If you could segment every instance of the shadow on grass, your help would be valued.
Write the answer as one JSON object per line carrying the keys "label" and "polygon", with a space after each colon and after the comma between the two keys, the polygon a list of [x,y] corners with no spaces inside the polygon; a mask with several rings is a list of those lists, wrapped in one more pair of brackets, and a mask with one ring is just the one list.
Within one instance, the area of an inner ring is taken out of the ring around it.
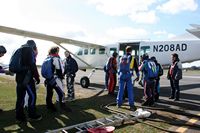
{"label": "shadow on grass", "polygon": [[[99,91],[97,94],[91,97],[86,98],[78,99],[75,101],[67,103],[67,104],[72,110],[72,112],[66,112],[60,109],[58,105],[56,103],[57,111],[58,112],[52,112],[48,110],[47,110],[45,105],[37,105],[37,107],[38,113],[42,114],[43,118],[41,121],[30,122],[24,123],[17,123],[15,120],[15,110],[10,110],[1,112],[0,115],[0,132],[2,133],[17,132],[28,132],[30,133],[35,132],[39,133],[40,132],[45,132],[49,130],[54,130],[60,128],[61,128],[91,120],[97,119],[98,115],[100,117],[108,115],[110,115],[110,113],[100,108],[100,105],[115,101],[115,97],[111,97],[107,95],[99,96],[103,91]],[[97,113],[95,117],[94,113],[89,113],[94,111],[93,110]]]}

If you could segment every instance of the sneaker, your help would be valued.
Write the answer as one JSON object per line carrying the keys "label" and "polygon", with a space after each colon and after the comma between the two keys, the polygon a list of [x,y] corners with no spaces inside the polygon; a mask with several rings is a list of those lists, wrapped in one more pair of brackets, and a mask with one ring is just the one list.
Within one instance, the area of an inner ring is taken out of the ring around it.
{"label": "sneaker", "polygon": [[144,106],[148,106],[150,102],[151,99],[150,98],[146,100],[140,105]]}
{"label": "sneaker", "polygon": [[150,106],[154,106],[154,102],[153,98],[150,98],[149,101],[148,105]]}
{"label": "sneaker", "polygon": [[42,116],[37,114],[36,114],[32,116],[29,116],[29,120],[32,121],[38,121],[42,119]]}
{"label": "sneaker", "polygon": [[67,107],[65,103],[61,103],[60,105],[61,109],[67,112],[72,112],[71,108],[68,107],[68,105]]}
{"label": "sneaker", "polygon": [[179,98],[175,98],[174,101],[179,101]]}
{"label": "sneaker", "polygon": [[130,109],[132,111],[136,111],[137,109],[137,107],[135,106],[131,106]]}
{"label": "sneaker", "polygon": [[121,106],[117,104],[116,107],[117,108],[119,109]]}
{"label": "sneaker", "polygon": [[73,97],[68,97],[64,100],[66,101],[70,101],[68,102],[75,101],[75,98]]}
{"label": "sneaker", "polygon": [[174,99],[174,97],[172,96],[170,96],[169,99]]}

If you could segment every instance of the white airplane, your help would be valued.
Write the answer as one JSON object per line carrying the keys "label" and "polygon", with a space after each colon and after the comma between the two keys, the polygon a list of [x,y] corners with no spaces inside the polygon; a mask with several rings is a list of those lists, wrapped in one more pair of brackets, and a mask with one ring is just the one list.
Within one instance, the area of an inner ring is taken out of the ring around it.
{"label": "white airplane", "polygon": [[[189,62],[197,60],[200,60],[199,52],[200,46],[200,40],[194,40],[166,41],[130,41],[118,42],[114,44],[108,45],[105,46],[96,44],[79,41],[70,39],[47,35],[45,34],[39,33],[13,28],[2,26],[0,26],[0,32],[17,35],[33,38],[40,39],[53,42],[58,45],[64,49],[70,51],[67,49],[62,45],[61,44],[65,43],[70,44],[81,47],[79,51],[76,54],[70,53],[79,60],[77,60],[79,67],[80,70],[93,69],[103,69],[104,65],[105,65],[107,60],[112,54],[115,51],[119,53],[119,56],[123,56],[125,49],[126,46],[131,46],[133,50],[131,55],[133,55],[137,58],[144,54],[144,53],[148,53],[149,56],[155,56],[160,64],[165,65],[170,64],[171,62],[171,55],[172,53],[176,53],[180,56],[179,57],[182,62]],[[87,88],[90,84],[90,80],[89,80],[95,71],[92,71],[89,76],[85,76],[81,78],[80,83],[83,88]],[[192,26],[197,29],[187,30],[187,31],[191,33],[197,37],[200,38],[200,25],[192,25]]]}

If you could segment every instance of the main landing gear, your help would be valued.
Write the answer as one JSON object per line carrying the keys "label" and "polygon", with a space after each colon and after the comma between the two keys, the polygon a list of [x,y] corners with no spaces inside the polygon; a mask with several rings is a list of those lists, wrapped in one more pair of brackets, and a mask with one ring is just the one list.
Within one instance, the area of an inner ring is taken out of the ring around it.
{"label": "main landing gear", "polygon": [[91,73],[90,73],[88,77],[86,76],[84,76],[80,79],[80,83],[83,88],[88,88],[90,84],[90,80],[89,80],[94,73],[95,71],[95,69],[93,69]]}

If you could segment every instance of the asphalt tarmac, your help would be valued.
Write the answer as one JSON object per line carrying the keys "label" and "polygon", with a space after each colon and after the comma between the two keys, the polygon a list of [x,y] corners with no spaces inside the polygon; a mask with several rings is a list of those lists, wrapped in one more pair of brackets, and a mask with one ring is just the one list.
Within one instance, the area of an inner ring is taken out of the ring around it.
{"label": "asphalt tarmac", "polygon": [[[169,99],[171,89],[169,81],[166,77],[166,70],[165,73],[161,78],[160,81],[161,90],[160,88],[160,100],[156,103],[156,107],[162,107],[169,111],[171,110],[171,112],[176,111],[185,112],[185,116],[184,113],[179,117],[180,121],[184,123],[194,124],[198,126],[198,128],[187,127],[181,126],[174,126],[170,128],[172,130],[178,132],[199,132],[200,130],[200,71],[191,71],[193,72],[188,71],[184,71],[183,74],[183,78],[180,82],[180,101],[174,101],[171,99]],[[94,74],[91,76],[90,81],[90,85],[88,89],[97,90],[104,89],[104,72],[99,70],[96,70]],[[134,86],[135,86],[134,93],[135,91],[135,99],[136,105],[141,105],[141,104],[143,100],[143,88],[136,82]],[[77,88],[81,88],[80,85],[80,80],[82,76],[89,76],[92,70],[88,70],[90,71],[84,72],[80,71],[77,73],[76,80],[75,80]],[[117,95],[118,84],[117,85],[116,89],[116,93]],[[188,116],[188,114],[191,114],[195,116]]]}

